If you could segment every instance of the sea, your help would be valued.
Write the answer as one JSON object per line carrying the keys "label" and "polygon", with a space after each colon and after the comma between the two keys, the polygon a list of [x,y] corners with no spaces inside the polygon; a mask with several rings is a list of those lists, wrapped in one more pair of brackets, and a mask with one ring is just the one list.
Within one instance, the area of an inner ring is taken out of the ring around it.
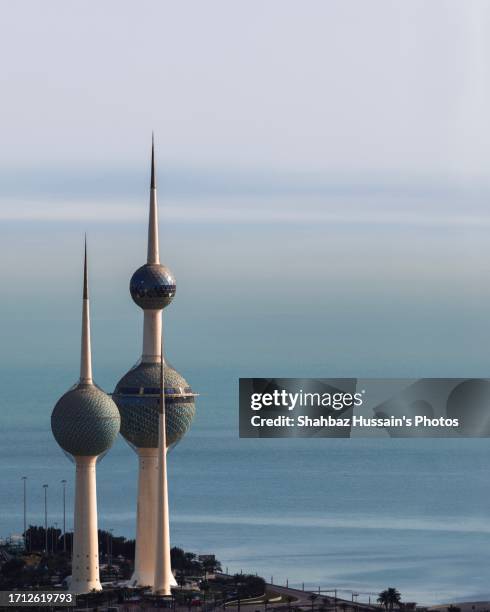
{"label": "sea", "polygon": [[[199,394],[196,417],[190,431],[169,456],[169,470],[172,544],[199,554],[215,554],[227,572],[257,573],[269,581],[317,590],[338,589],[339,595],[350,599],[352,591],[359,593],[359,601],[373,600],[383,588],[396,587],[404,600],[427,604],[490,599],[490,441],[486,439],[240,439],[238,435],[238,372],[231,367],[188,368],[185,375]],[[0,536],[6,537],[23,531],[23,476],[27,476],[27,517],[29,525],[44,523],[44,484],[48,484],[48,523],[62,525],[62,479],[67,479],[68,528],[72,528],[74,468],[50,435],[50,414],[55,401],[77,378],[71,367],[2,368],[0,451]],[[130,538],[135,534],[137,458],[134,452],[121,437],[97,467],[99,527]],[[110,390],[122,373],[103,367],[100,372],[104,388]]]}

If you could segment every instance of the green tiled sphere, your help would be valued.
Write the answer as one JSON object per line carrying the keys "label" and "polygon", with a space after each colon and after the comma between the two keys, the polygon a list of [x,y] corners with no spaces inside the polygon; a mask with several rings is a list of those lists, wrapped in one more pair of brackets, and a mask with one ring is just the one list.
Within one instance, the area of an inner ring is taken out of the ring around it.
{"label": "green tiled sphere", "polygon": [[[113,394],[113,398],[119,409],[121,417],[121,433],[131,446],[138,448],[158,448],[159,397],[161,368],[159,363],[140,363],[121,378]],[[166,418],[166,437],[167,447],[176,445],[189,429],[195,414],[195,404],[191,389],[185,379],[173,368],[165,363],[164,372],[165,404]]]}
{"label": "green tiled sphere", "polygon": [[54,437],[63,450],[74,456],[97,456],[108,450],[114,442],[120,429],[120,417],[118,409],[110,396],[94,385],[79,385],[63,395],[54,407],[51,418],[51,426]]}

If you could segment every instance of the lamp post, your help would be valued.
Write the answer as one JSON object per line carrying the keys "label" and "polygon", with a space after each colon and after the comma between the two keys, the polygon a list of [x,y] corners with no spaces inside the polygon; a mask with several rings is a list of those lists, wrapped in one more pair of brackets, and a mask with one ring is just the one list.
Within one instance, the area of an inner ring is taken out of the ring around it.
{"label": "lamp post", "polygon": [[27,550],[27,531],[26,510],[26,485],[27,477],[23,475],[22,479],[23,483],[23,517],[24,533],[23,531],[24,539],[24,549]]}
{"label": "lamp post", "polygon": [[47,555],[49,551],[48,548],[48,541],[47,512],[47,492],[48,486],[49,485],[45,484],[43,485],[44,491],[44,495],[45,517],[45,552]]}
{"label": "lamp post", "polygon": [[66,553],[66,484],[67,482],[64,478],[61,482],[63,489],[63,552]]}
{"label": "lamp post", "polygon": [[52,552],[55,553],[57,552],[58,546],[57,530],[58,524],[59,523],[55,522],[54,525],[52,541]]}

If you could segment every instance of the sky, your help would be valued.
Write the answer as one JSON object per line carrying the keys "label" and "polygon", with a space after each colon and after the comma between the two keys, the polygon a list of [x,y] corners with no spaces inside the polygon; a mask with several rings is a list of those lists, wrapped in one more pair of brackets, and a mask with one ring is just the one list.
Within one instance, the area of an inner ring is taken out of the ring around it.
{"label": "sky", "polygon": [[95,363],[116,368],[138,359],[142,318],[128,296],[129,277],[144,262],[151,130],[155,130],[163,258],[178,278],[178,295],[166,319],[169,351],[181,362],[217,367],[225,363],[262,375],[381,375],[486,375],[488,299],[490,160],[488,36],[490,13],[486,2],[420,1],[249,1],[113,2],[54,1],[46,3],[1,1],[0,40],[0,275],[3,287],[0,363],[14,366],[69,363],[77,370],[83,232],[89,233]]}
{"label": "sky", "polygon": [[184,1],[179,3],[148,1],[137,3],[104,0],[95,6],[78,1],[41,3],[22,0],[14,4],[4,1],[0,28],[2,57],[2,161],[6,168],[103,166],[137,168],[147,151],[149,130],[156,130],[164,166],[222,169],[314,173],[414,174],[432,177],[455,175],[485,177],[489,142],[485,118],[489,92],[486,60],[489,12],[485,2],[419,1],[393,3],[388,0],[307,2],[275,0],[268,2]]}

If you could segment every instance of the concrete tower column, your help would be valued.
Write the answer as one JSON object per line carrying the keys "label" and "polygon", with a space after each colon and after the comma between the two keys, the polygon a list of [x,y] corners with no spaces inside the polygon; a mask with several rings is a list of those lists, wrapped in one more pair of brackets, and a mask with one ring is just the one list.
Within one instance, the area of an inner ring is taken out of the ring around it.
{"label": "concrete tower column", "polygon": [[70,586],[70,590],[76,593],[87,593],[93,590],[102,591],[99,576],[98,533],[96,489],[96,457],[79,456],[74,458],[76,465],[75,501],[74,522],[73,550],[72,559],[72,578]]}
{"label": "concrete tower column", "polygon": [[144,312],[143,350],[142,355],[142,362],[147,363],[160,363],[160,339],[162,331],[162,310],[145,309]]}
{"label": "concrete tower column", "polygon": [[136,539],[135,558],[135,570],[131,579],[131,584],[143,586],[153,586],[155,569],[155,537],[157,494],[158,448],[141,448],[137,449],[139,465]]}
{"label": "concrete tower column", "polygon": [[171,587],[173,580],[171,569],[168,492],[167,469],[166,418],[165,408],[164,377],[163,343],[162,341],[161,360],[161,383],[159,413],[159,436],[158,459],[158,478],[156,528],[156,547],[154,593],[160,595],[167,596],[171,595]]}

